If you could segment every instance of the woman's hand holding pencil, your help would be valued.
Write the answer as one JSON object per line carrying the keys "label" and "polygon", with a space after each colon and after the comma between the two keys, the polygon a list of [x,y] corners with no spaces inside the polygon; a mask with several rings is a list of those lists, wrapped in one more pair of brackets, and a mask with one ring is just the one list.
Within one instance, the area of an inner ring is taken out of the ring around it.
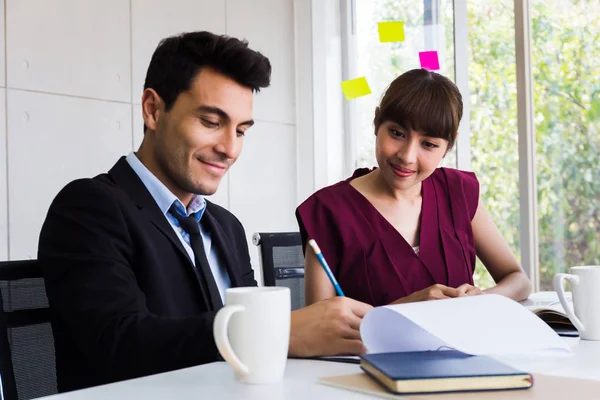
{"label": "woman's hand holding pencil", "polygon": [[[366,350],[360,338],[360,325],[363,317],[373,307],[368,304],[357,301],[345,296],[341,288],[329,267],[315,240],[308,241],[310,247],[314,252],[318,262],[324,270],[336,292],[338,296],[317,300],[311,304],[292,312],[290,343],[290,356],[301,357],[326,356],[345,354],[363,354]],[[316,269],[320,268],[313,264]]]}

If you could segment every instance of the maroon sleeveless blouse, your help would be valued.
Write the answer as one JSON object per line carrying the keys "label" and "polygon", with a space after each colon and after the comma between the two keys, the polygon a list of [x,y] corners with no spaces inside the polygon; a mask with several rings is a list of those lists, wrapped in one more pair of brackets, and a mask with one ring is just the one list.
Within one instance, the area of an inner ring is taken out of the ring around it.
{"label": "maroon sleeveless blouse", "polygon": [[429,177],[422,182],[422,206],[419,251],[418,256],[409,244],[363,195],[350,185],[350,180],[371,172],[367,168],[356,170],[352,177],[316,192],[297,208],[296,214],[304,247],[309,238],[315,239],[346,296],[376,306],[384,305],[437,283],[453,287],[466,283],[472,284],[476,258],[471,222],[477,209],[479,194],[479,184],[474,173],[445,168],[439,168]]}

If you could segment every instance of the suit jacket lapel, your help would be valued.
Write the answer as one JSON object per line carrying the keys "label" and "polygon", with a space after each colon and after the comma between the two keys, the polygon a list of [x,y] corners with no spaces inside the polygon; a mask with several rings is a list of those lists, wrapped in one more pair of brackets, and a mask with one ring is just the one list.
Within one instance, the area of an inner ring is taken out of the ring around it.
{"label": "suit jacket lapel", "polygon": [[[178,237],[166,218],[161,211],[153,198],[137,175],[129,165],[125,157],[122,157],[108,173],[117,186],[124,190],[127,194],[137,206],[147,217],[168,239],[185,258],[193,269],[195,268],[193,263]],[[219,251],[219,261],[225,264],[233,287],[238,287],[243,285],[241,274],[239,272],[237,260],[232,253],[233,248],[231,243],[221,225],[210,211],[212,204],[207,201],[207,208],[202,218],[202,222],[206,222],[208,227],[212,233],[212,241],[217,247]],[[199,287],[205,297],[209,295],[199,281]]]}
{"label": "suit jacket lapel", "polygon": [[170,224],[159,208],[154,199],[148,191],[143,183],[126,161],[125,157],[121,157],[108,174],[119,187],[126,192],[129,196],[148,218],[171,242],[193,267],[193,263]]}
{"label": "suit jacket lapel", "polygon": [[207,201],[207,207],[201,221],[206,223],[212,234],[212,243],[216,245],[218,249],[219,259],[220,262],[225,264],[227,270],[231,281],[232,287],[237,287],[242,286],[242,278],[239,272],[237,259],[235,257],[233,253],[233,247],[230,241],[218,220],[214,216],[211,212],[211,203]]}

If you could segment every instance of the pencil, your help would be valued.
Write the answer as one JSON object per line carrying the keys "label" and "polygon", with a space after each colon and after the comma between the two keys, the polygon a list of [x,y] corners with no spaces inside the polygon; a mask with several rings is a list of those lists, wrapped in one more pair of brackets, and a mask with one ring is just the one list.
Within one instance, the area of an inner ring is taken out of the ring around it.
{"label": "pencil", "polygon": [[318,260],[325,271],[328,277],[335,289],[338,296],[344,297],[345,296],[343,292],[336,279],[332,273],[319,247],[314,239],[310,239],[308,243],[314,251]]}

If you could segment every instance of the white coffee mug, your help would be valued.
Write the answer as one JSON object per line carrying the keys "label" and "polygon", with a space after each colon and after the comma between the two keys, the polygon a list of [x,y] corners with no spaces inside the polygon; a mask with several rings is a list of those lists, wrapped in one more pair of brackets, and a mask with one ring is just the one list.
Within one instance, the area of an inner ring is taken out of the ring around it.
{"label": "white coffee mug", "polygon": [[[553,280],[554,288],[567,315],[574,326],[578,329],[581,339],[588,340],[600,340],[600,266],[575,266],[570,269],[570,274],[560,273],[555,275]],[[572,289],[572,297],[573,307],[571,307],[565,297],[563,284],[565,279],[571,283]]]}
{"label": "white coffee mug", "polygon": [[245,287],[226,289],[226,305],[217,313],[214,323],[213,332],[217,347],[223,358],[233,367],[237,380],[247,383],[259,384],[276,382],[283,379],[288,352],[291,310],[290,290],[286,287]]}

